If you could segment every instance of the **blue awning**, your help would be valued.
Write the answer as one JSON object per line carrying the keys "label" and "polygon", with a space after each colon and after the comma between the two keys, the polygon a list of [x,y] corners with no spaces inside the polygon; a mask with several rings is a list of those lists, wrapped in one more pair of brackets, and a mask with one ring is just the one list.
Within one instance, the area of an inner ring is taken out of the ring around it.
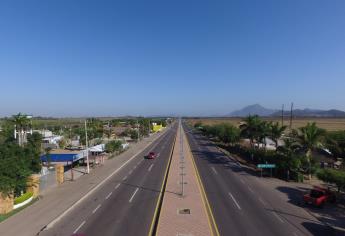
{"label": "blue awning", "polygon": [[42,162],[48,162],[47,158],[51,162],[65,162],[69,161],[69,162],[73,161],[73,162],[77,161],[86,157],[86,153],[87,152],[83,151],[79,153],[65,153],[53,154],[55,153],[49,154],[49,159],[46,155],[42,155],[40,158]]}

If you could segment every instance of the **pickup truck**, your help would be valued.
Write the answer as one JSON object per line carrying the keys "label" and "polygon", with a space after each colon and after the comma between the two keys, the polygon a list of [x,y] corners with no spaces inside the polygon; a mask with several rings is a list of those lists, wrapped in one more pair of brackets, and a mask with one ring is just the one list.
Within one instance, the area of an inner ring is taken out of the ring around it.
{"label": "pickup truck", "polygon": [[314,186],[313,189],[310,190],[310,192],[304,195],[303,198],[305,204],[309,204],[322,208],[326,202],[335,202],[336,199],[334,193],[333,193],[328,189]]}

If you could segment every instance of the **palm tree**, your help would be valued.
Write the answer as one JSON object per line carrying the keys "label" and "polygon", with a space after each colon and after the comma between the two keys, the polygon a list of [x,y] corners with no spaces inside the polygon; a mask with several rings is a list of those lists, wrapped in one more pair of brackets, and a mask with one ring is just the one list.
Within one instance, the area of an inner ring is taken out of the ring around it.
{"label": "palm tree", "polygon": [[239,141],[240,137],[240,130],[236,127],[232,125],[228,124],[224,124],[224,131],[222,135],[221,139],[224,143],[228,143],[233,146],[233,145]]}
{"label": "palm tree", "polygon": [[301,162],[296,153],[299,150],[300,146],[294,139],[290,138],[285,138],[284,141],[284,145],[282,146],[277,147],[276,151],[279,154],[283,157],[283,162],[287,171],[287,180],[291,179],[290,178],[290,171],[299,169]]}
{"label": "palm tree", "polygon": [[311,179],[311,166],[312,152],[316,147],[320,145],[321,140],[324,136],[325,134],[325,130],[317,127],[315,122],[311,123],[308,122],[306,126],[299,128],[300,133],[298,135],[298,139],[300,143],[306,150],[306,154],[307,160],[309,164],[309,179]]}
{"label": "palm tree", "polygon": [[262,122],[262,121],[257,115],[251,116],[253,115],[250,115],[244,119],[244,124],[241,124],[240,127],[241,131],[241,135],[246,138],[249,138],[251,147],[253,148],[254,146],[254,141],[258,139],[260,134],[260,125]]}
{"label": "palm tree", "polygon": [[23,130],[29,127],[30,125],[30,121],[27,116],[27,115],[20,113],[16,114],[18,115],[13,115],[12,117],[12,121],[16,126],[17,129]]}
{"label": "palm tree", "polygon": [[258,128],[259,130],[258,137],[261,143],[264,144],[264,147],[266,151],[267,142],[266,141],[266,137],[269,136],[271,127],[271,122],[263,121],[262,121],[259,126]]}
{"label": "palm tree", "polygon": [[[18,115],[13,115],[12,118],[12,123],[14,124],[15,128],[15,132],[18,132],[18,143],[21,147],[26,141],[26,130],[29,128],[31,128],[31,125],[30,120],[27,115],[20,113],[16,114]],[[16,133],[15,134],[16,136]]]}
{"label": "palm tree", "polygon": [[276,149],[277,151],[278,145],[278,141],[281,137],[284,131],[286,130],[287,126],[280,126],[278,122],[275,122],[270,124],[270,128],[269,137],[274,141]]}

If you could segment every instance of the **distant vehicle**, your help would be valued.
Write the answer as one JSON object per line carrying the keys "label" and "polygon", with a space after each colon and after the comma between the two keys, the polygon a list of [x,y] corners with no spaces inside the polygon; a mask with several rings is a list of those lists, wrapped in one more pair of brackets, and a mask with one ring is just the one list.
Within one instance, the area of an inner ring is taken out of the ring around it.
{"label": "distant vehicle", "polygon": [[304,195],[303,198],[305,204],[309,204],[322,208],[326,202],[329,202],[334,203],[336,200],[336,198],[333,192],[332,193],[329,189],[318,187],[314,187],[314,188],[310,190],[310,192]]}
{"label": "distant vehicle", "polygon": [[156,154],[155,152],[148,152],[150,153],[146,156],[144,157],[147,159],[155,159],[157,155]]}

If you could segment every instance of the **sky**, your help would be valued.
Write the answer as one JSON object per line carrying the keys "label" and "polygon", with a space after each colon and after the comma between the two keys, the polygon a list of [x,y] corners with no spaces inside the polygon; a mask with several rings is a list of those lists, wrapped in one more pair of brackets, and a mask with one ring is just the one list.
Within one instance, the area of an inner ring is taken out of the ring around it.
{"label": "sky", "polygon": [[7,116],[20,112],[41,116],[91,116],[152,115],[188,115],[193,116],[222,115],[251,104],[258,103],[269,108],[280,108],[282,104],[294,102],[296,108],[345,109],[345,0],[241,0],[211,1],[195,0],[144,0],[103,1],[71,0],[9,0],[0,2],[0,116]]}

